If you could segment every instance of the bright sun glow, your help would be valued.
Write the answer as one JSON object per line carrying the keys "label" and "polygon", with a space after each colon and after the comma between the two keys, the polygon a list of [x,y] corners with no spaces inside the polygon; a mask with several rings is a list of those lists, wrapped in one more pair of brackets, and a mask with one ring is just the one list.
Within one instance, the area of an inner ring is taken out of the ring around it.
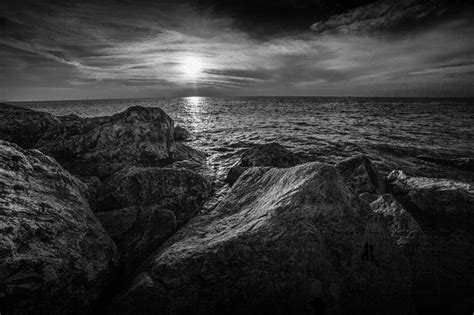
{"label": "bright sun glow", "polygon": [[196,57],[185,57],[181,63],[181,69],[183,73],[192,78],[197,78],[202,71],[203,67],[202,61],[200,58]]}

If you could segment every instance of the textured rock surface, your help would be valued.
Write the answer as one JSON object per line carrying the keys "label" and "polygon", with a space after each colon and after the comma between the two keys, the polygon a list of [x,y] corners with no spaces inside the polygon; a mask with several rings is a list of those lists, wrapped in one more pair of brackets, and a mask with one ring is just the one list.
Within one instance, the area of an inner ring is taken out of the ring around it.
{"label": "textured rock surface", "polygon": [[316,163],[310,163],[287,169],[251,168],[242,175],[222,202],[211,213],[194,218],[173,236],[148,262],[125,293],[116,300],[114,312],[129,313],[192,314],[290,314],[313,314],[325,310],[325,314],[352,313],[367,314],[408,313],[411,309],[409,293],[411,283],[408,262],[391,238],[381,217],[370,210],[367,203],[360,202],[344,183],[336,168]]}
{"label": "textured rock surface", "polygon": [[275,143],[259,144],[243,153],[239,162],[231,168],[225,181],[230,184],[233,184],[237,179],[248,167],[265,166],[269,166],[283,168],[291,167],[300,164],[304,163],[304,160],[296,154],[290,151],[279,144],[274,142]]}
{"label": "textured rock surface", "polygon": [[371,201],[377,199],[378,195],[388,192],[387,186],[384,180],[377,170],[374,167],[369,159],[364,155],[359,155],[340,162],[335,166],[339,172],[356,195],[362,196]]}
{"label": "textured rock surface", "polygon": [[138,206],[105,212],[99,212],[95,214],[102,224],[106,231],[116,243],[120,257],[120,265],[123,271],[127,275],[134,271],[139,264],[144,261],[151,252],[159,247],[170,235],[176,231],[177,227],[176,217],[172,211],[154,205],[150,206]]}
{"label": "textured rock surface", "polygon": [[114,261],[116,254],[115,246],[91,211],[84,196],[85,185],[67,172],[53,159],[35,150],[23,150],[18,146],[0,140],[0,306],[0,311],[7,314],[38,313],[44,314],[83,313],[97,298],[108,273],[110,264]]}
{"label": "textured rock surface", "polygon": [[192,136],[191,135],[188,130],[180,126],[176,126],[174,129],[174,137],[175,141],[183,141],[188,139]]}
{"label": "textured rock surface", "polygon": [[185,222],[195,214],[209,196],[211,191],[211,184],[202,176],[192,171],[184,169],[164,168],[139,168],[133,167],[117,173],[106,181],[102,190],[99,195],[99,199],[96,205],[96,212],[115,210],[131,206],[138,206],[158,205],[164,209],[168,209],[174,212],[179,225]]}
{"label": "textured rock surface", "polygon": [[108,117],[101,117],[86,119],[65,119],[39,140],[37,148],[41,151],[54,157],[67,169],[76,174],[87,176],[96,176],[102,179],[127,166],[133,165],[150,166],[160,166],[170,163],[175,149],[173,136],[174,130],[173,121],[165,112],[158,108],[130,107],[124,112]]}
{"label": "textured rock surface", "polygon": [[41,135],[54,126],[59,123],[59,120],[50,114],[31,110],[15,106],[4,104],[0,104],[0,140],[3,140],[15,143],[24,148],[31,148],[35,146]]}
{"label": "textured rock surface", "polygon": [[463,311],[472,311],[474,292],[474,275],[472,271],[474,267],[474,243],[473,228],[474,206],[474,191],[472,185],[452,180],[406,176],[402,171],[394,171],[389,176],[389,183],[395,197],[414,218],[426,236],[428,252],[425,256],[423,263],[431,268],[426,275],[415,274],[421,284],[414,287],[421,287],[417,301],[422,304],[420,307],[427,312],[455,313]]}

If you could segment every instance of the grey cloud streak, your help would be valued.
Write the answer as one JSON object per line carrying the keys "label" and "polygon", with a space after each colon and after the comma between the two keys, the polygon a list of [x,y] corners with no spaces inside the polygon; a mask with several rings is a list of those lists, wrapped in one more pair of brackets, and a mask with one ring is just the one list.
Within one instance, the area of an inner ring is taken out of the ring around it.
{"label": "grey cloud streak", "polygon": [[[279,33],[260,38],[245,29],[239,28],[235,17],[219,14],[209,9],[197,8],[186,3],[165,2],[138,4],[111,1],[104,4],[67,2],[67,5],[46,3],[22,8],[18,10],[3,10],[0,44],[0,68],[4,74],[0,79],[1,91],[0,98],[7,100],[49,98],[103,98],[126,97],[127,93],[131,97],[175,96],[201,94],[220,95],[422,95],[472,95],[474,90],[472,69],[474,62],[474,42],[469,39],[474,30],[474,21],[467,16],[458,15],[437,20],[447,9],[409,1],[402,5],[379,2],[355,9],[308,26],[306,31]],[[203,70],[197,78],[189,78],[182,70],[183,60],[189,56],[200,58]],[[401,20],[431,21],[425,26],[412,31],[405,27],[403,34],[398,33]]]}

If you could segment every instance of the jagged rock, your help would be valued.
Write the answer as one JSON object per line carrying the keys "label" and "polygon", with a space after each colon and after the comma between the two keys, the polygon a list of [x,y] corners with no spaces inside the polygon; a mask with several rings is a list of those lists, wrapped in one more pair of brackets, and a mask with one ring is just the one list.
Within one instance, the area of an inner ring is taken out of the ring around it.
{"label": "jagged rock", "polygon": [[178,142],[176,145],[175,150],[173,156],[173,161],[182,161],[187,160],[195,162],[202,164],[205,164],[207,156],[208,155],[204,152],[193,148],[182,143]]}
{"label": "jagged rock", "polygon": [[192,171],[184,169],[164,168],[141,168],[133,167],[121,171],[109,178],[104,184],[103,188],[99,194],[97,203],[95,206],[95,212],[101,212],[119,209],[132,206],[139,206],[158,205],[163,209],[168,209],[174,212],[179,226],[194,216],[211,193],[211,184],[202,176]]}
{"label": "jagged rock", "polygon": [[176,126],[174,129],[174,137],[175,141],[181,141],[188,140],[191,136],[190,132],[184,128],[180,126]]}
{"label": "jagged rock", "polygon": [[318,163],[309,163],[287,169],[251,168],[240,177],[223,201],[210,213],[196,217],[174,235],[160,250],[151,257],[126,292],[117,298],[111,312],[151,314],[276,314],[313,314],[326,310],[325,314],[398,314],[411,312],[409,292],[411,284],[408,262],[391,238],[381,217],[371,211],[367,203],[360,202],[344,183],[336,168]]}
{"label": "jagged rock", "polygon": [[470,310],[474,291],[474,276],[472,272],[474,265],[474,237],[473,233],[474,203],[474,190],[472,185],[454,180],[417,177],[410,177],[399,171],[393,171],[388,178],[390,187],[395,197],[412,216],[417,222],[426,236],[429,251],[423,263],[430,266],[432,272],[423,277],[414,273],[426,284],[417,292],[420,298],[416,301],[421,304],[422,311],[426,313],[454,313],[454,307]]}
{"label": "jagged rock", "polygon": [[159,108],[130,107],[124,112],[108,117],[100,117],[84,119],[66,119],[41,137],[36,147],[41,151],[54,157],[67,169],[76,174],[87,176],[96,176],[102,179],[125,167],[132,165],[143,166],[162,166],[170,163],[175,149],[173,136],[174,130],[172,119],[163,111]]}
{"label": "jagged rock", "polygon": [[474,158],[457,158],[451,159],[437,158],[429,156],[419,155],[417,158],[425,161],[437,164],[444,165],[456,168],[465,171],[474,172]]}
{"label": "jagged rock", "polygon": [[402,204],[412,210],[412,215],[428,219],[442,226],[449,226],[455,228],[464,227],[470,230],[474,225],[474,188],[471,184],[447,179],[437,179],[422,177],[410,177],[406,175],[401,171],[394,171],[389,174],[388,179],[390,187],[393,193]]}
{"label": "jagged rock", "polygon": [[387,186],[383,178],[365,155],[358,155],[337,163],[336,167],[348,185],[352,189],[354,193],[369,201],[373,201],[379,197],[377,196],[388,192]]}
{"label": "jagged rock", "polygon": [[282,168],[290,167],[304,163],[304,159],[275,142],[271,143],[265,144],[259,144],[252,148],[245,151],[242,155],[238,163],[237,163],[230,169],[225,181],[226,182],[232,185],[238,178],[248,167],[267,166]]}
{"label": "jagged rock", "polygon": [[105,212],[99,212],[95,214],[102,224],[104,228],[116,243],[120,257],[120,265],[126,275],[124,277],[134,271],[142,261],[156,249],[171,235],[176,231],[177,227],[176,217],[172,211],[153,205],[151,206],[138,206]]}
{"label": "jagged rock", "polygon": [[59,123],[59,120],[52,115],[44,112],[35,111],[20,107],[4,104],[0,104],[0,140],[3,140],[15,143],[24,148],[30,148],[34,147],[41,135],[51,128]]}
{"label": "jagged rock", "polygon": [[389,230],[392,237],[397,245],[404,250],[404,252],[410,256],[419,248],[424,241],[425,236],[419,225],[411,215],[389,194],[386,194],[381,196],[375,201],[370,204],[373,211],[382,215],[388,224]]}
{"label": "jagged rock", "polygon": [[192,161],[184,160],[183,161],[179,161],[169,165],[168,168],[187,169],[193,171],[201,175],[212,185],[216,178],[216,175],[214,171],[209,167],[207,165]]}
{"label": "jagged rock", "polygon": [[85,185],[67,172],[53,159],[36,150],[24,150],[14,144],[0,141],[0,312],[7,314],[36,314],[85,313],[96,300],[107,277],[110,264],[114,263],[116,256],[116,247],[92,213],[84,196]]}

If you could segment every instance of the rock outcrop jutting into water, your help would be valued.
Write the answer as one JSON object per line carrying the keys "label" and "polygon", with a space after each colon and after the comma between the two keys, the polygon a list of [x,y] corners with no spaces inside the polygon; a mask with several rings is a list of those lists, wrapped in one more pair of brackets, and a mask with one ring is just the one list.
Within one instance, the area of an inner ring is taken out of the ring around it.
{"label": "rock outcrop jutting into water", "polygon": [[344,313],[406,313],[411,310],[410,295],[410,273],[408,261],[392,240],[381,217],[371,211],[367,204],[359,201],[344,183],[336,168],[318,163],[310,163],[287,169],[253,168],[243,174],[222,202],[211,213],[197,217],[181,230],[157,253],[151,258],[123,296],[118,299],[116,311],[129,314],[136,312],[148,314],[159,312],[163,314],[261,314],[312,314],[326,308],[327,314]]}
{"label": "rock outcrop jutting into water", "polygon": [[[227,180],[231,185],[213,196],[217,173],[206,163],[207,154],[180,142],[191,136],[184,128],[174,128],[174,121],[159,108],[132,107],[111,117],[85,118],[74,115],[60,117],[0,104],[0,180],[0,314],[157,314],[397,314],[470,313],[474,307],[474,193],[469,158],[435,159],[414,156],[406,162],[404,155],[392,160],[376,155],[351,154],[344,160],[321,159],[327,163],[312,162],[276,143],[258,144],[241,154],[239,162],[229,171]],[[400,169],[382,177],[378,170],[382,166],[386,175],[398,164]],[[429,177],[449,173],[453,179]],[[423,164],[414,176],[415,160]],[[427,170],[437,170],[423,177],[418,174]]]}
{"label": "rock outcrop jutting into water", "polygon": [[46,314],[85,313],[97,299],[106,282],[109,270],[117,258],[115,245],[91,211],[87,201],[84,197],[85,185],[68,173],[53,159],[36,150],[23,150],[19,146],[4,141],[0,141],[0,292],[0,305],[2,313],[11,314]]}

